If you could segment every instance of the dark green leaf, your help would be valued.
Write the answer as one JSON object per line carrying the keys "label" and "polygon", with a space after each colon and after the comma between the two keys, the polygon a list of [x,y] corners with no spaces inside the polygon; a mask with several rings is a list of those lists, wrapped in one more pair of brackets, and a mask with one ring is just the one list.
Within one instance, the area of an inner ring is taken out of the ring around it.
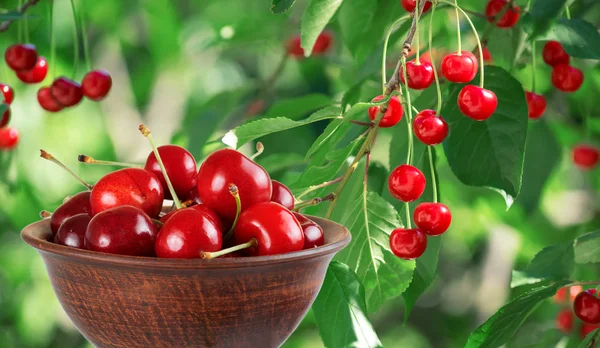
{"label": "dark green leaf", "polygon": [[527,268],[526,273],[531,276],[543,278],[551,280],[568,279],[574,267],[574,257],[573,242],[556,245],[545,248],[535,256]]}
{"label": "dark green leaf", "polygon": [[326,347],[382,347],[375,331],[368,318],[365,300],[365,291],[356,274],[346,265],[340,262],[334,261],[328,267],[324,283],[312,307],[322,340]]}
{"label": "dark green leaf", "polygon": [[346,106],[353,105],[359,102],[361,95],[363,85],[366,80],[367,79],[362,79],[362,80],[358,82],[349,89],[344,94],[342,98],[342,107],[345,111],[346,107]]}
{"label": "dark green leaf", "polygon": [[304,164],[304,156],[297,153],[277,153],[263,157],[259,156],[257,159],[257,163],[263,167],[267,172],[272,173],[291,167],[302,165]]}
{"label": "dark green leaf", "polygon": [[568,54],[574,57],[588,59],[600,59],[600,34],[594,25],[584,20],[578,19],[560,19],[552,28],[549,32],[537,40],[555,40],[560,42]]}
{"label": "dark green leaf", "polygon": [[[453,86],[441,113],[449,124],[450,132],[444,143],[445,153],[452,170],[459,180],[468,185],[492,188],[502,194],[509,208],[520,192],[522,179],[525,145],[528,121],[528,109],[523,89],[520,83],[506,71],[493,65],[485,68],[485,88],[494,91],[498,99],[498,106],[496,112],[488,119],[481,122],[475,121],[463,115],[458,108],[457,101],[458,95],[463,85],[457,85]],[[480,79],[476,77],[474,81]]]}
{"label": "dark green leaf", "polygon": [[600,230],[585,235],[577,239],[575,243],[575,261],[578,263],[600,263]]}
{"label": "dark green leaf", "polygon": [[318,137],[311,147],[307,152],[305,159],[307,160],[311,157],[317,152],[325,147],[327,147],[325,152],[330,149],[335,147],[340,139],[340,135],[344,135],[346,128],[350,128],[350,123],[342,120],[333,120],[325,129],[322,134]]}
{"label": "dark green leaf", "polygon": [[405,303],[405,322],[407,321],[411,311],[418,299],[425,291],[433,281],[437,272],[439,252],[441,245],[442,237],[428,238],[427,248],[424,254],[416,260],[416,266],[413,278],[408,289],[404,292],[403,296]]}
{"label": "dark green leaf", "polygon": [[[347,1],[341,6],[338,18],[342,35],[344,42],[352,54],[355,55],[363,43],[372,40],[365,40],[364,36],[369,29],[374,18],[375,12],[378,6],[378,1],[370,0],[354,0],[350,1]],[[360,26],[356,24],[360,22]]]}
{"label": "dark green leaf", "polygon": [[301,24],[301,45],[305,52],[305,56],[310,56],[312,50],[317,38],[331,19],[344,0],[310,0],[303,14]]}
{"label": "dark green leaf", "polygon": [[271,0],[271,11],[275,14],[281,14],[286,12],[292,7],[296,0]]}
{"label": "dark green leaf", "polygon": [[368,187],[369,191],[372,191],[382,195],[387,188],[388,171],[386,167],[382,164],[378,162],[371,162],[368,171]]}
{"label": "dark green leaf", "polygon": [[550,27],[552,23],[561,13],[567,1],[568,0],[535,0],[529,12],[530,20],[528,32],[529,32],[531,38],[536,37],[546,32]]}
{"label": "dark green leaf", "polygon": [[24,17],[24,14],[21,13],[17,11],[9,11],[11,12],[1,13],[0,14],[0,21],[15,20],[20,19]]}
{"label": "dark green leaf", "polygon": [[578,347],[581,348],[592,348],[597,347],[597,344],[600,339],[600,329],[597,329],[592,332],[588,334]]}
{"label": "dark green leaf", "polygon": [[297,120],[316,110],[323,108],[332,104],[330,97],[322,94],[310,94],[299,97],[281,100],[277,102],[269,108],[265,115],[258,117],[258,119],[266,118],[285,117],[293,120]]}

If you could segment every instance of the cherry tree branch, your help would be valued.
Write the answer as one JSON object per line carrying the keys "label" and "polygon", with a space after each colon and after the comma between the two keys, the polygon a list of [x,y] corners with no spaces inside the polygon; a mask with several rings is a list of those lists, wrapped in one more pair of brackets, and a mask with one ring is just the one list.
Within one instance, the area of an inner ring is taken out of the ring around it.
{"label": "cherry tree branch", "polygon": [[[21,6],[21,7],[18,12],[18,13],[22,15],[31,7],[37,4],[40,0],[30,0]],[[4,32],[8,30],[10,26],[16,19],[10,19],[12,20],[7,20],[1,23],[0,24],[0,32]]]}

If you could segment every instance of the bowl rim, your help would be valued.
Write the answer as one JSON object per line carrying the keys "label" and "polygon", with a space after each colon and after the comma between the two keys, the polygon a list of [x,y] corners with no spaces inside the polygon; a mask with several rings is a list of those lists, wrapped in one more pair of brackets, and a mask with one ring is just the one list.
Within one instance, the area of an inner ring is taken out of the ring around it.
{"label": "bowl rim", "polygon": [[227,268],[244,268],[256,266],[284,263],[316,258],[336,253],[350,243],[351,235],[348,229],[342,225],[327,219],[307,215],[312,220],[318,223],[325,231],[334,228],[341,229],[343,233],[342,238],[320,247],[282,254],[267,256],[255,256],[235,258],[196,259],[187,259],[167,258],[132,256],[104,253],[74,248],[53,243],[35,235],[35,231],[43,228],[50,232],[50,219],[48,218],[35,222],[22,229],[21,238],[28,244],[39,252],[81,261],[125,266],[142,267],[148,267],[160,269],[204,269]]}

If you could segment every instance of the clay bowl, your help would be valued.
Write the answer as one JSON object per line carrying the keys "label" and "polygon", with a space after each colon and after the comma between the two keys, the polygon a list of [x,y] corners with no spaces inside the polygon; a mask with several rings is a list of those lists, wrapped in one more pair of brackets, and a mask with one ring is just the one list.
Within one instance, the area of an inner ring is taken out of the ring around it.
{"label": "clay bowl", "polygon": [[325,231],[326,246],[282,255],[242,258],[220,258],[211,260],[165,259],[112,255],[71,248],[48,242],[51,235],[49,219],[34,223],[24,228],[21,237],[39,252],[45,263],[53,289],[63,308],[80,332],[96,347],[278,347],[291,335],[310,308],[322,285],[328,265],[334,255],[348,244],[351,238],[347,228],[325,219],[313,218]]}

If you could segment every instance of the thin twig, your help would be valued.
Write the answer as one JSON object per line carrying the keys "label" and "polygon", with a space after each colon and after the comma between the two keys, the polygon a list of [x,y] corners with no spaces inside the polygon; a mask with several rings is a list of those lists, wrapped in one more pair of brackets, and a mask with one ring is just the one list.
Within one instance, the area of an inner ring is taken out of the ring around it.
{"label": "thin twig", "polygon": [[[40,0],[29,0],[29,1],[22,5],[18,12],[22,15],[23,14],[31,7],[37,4]],[[16,19],[10,19],[12,20],[7,20],[1,23],[0,24],[0,32],[4,32],[8,30],[10,26]]]}

